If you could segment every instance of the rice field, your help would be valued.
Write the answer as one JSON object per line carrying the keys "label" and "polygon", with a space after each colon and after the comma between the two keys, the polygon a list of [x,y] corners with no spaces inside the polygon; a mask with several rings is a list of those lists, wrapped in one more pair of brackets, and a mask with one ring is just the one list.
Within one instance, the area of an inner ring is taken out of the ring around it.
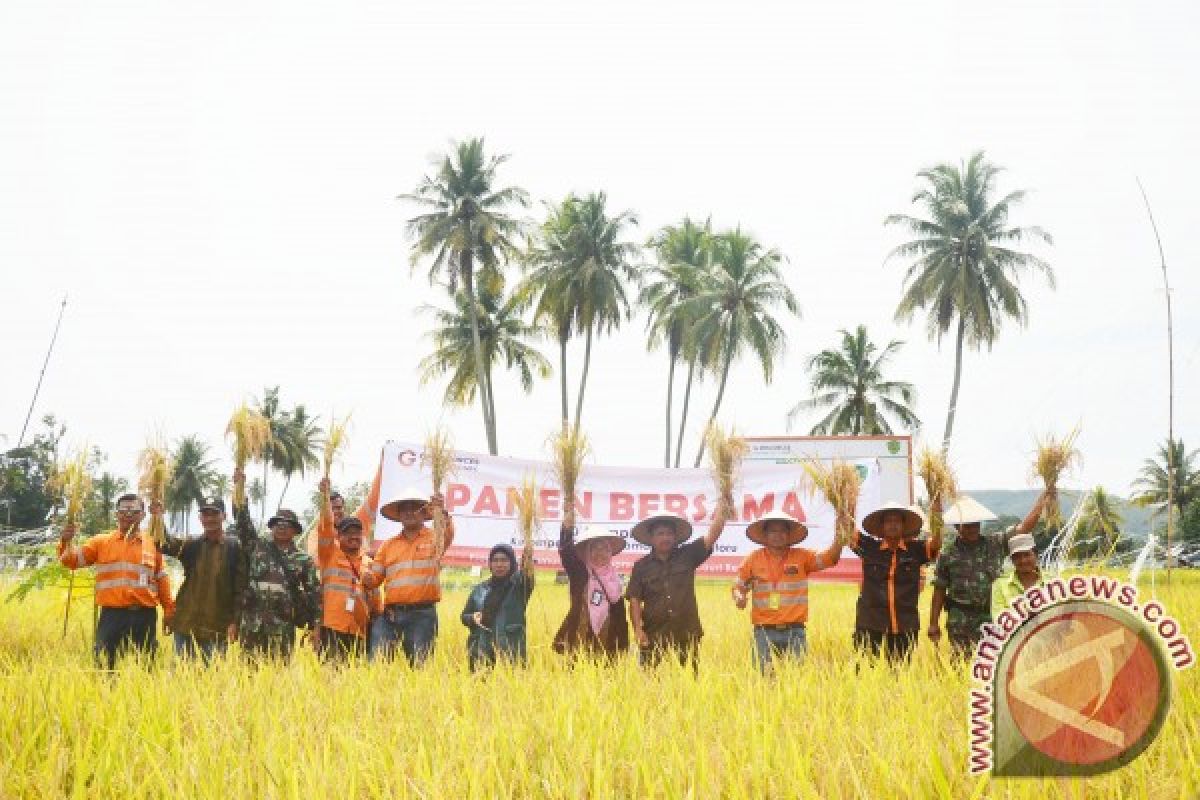
{"label": "rice field", "polygon": [[[719,798],[1194,798],[1200,795],[1200,695],[1196,669],[1176,674],[1174,707],[1159,738],[1142,757],[1120,772],[1086,780],[996,780],[966,774],[966,675],[923,642],[911,667],[898,673],[884,666],[857,666],[850,645],[855,588],[821,583],[813,588],[808,661],[765,680],[752,667],[749,619],[731,605],[726,583],[701,585],[701,611],[706,630],[699,678],[673,665],[646,674],[631,659],[611,668],[567,668],[548,646],[568,603],[565,587],[543,582],[530,603],[530,667],[471,677],[465,666],[465,630],[457,618],[465,598],[465,577],[441,604],[441,638],[432,663],[415,673],[402,662],[330,669],[306,650],[287,667],[251,667],[232,657],[207,668],[179,662],[167,651],[151,669],[131,665],[112,676],[91,669],[89,599],[75,607],[66,641],[61,638],[63,595],[53,590],[35,594],[24,604],[0,603],[0,798],[325,798],[606,797]],[[1158,581],[1157,594],[1196,644],[1200,639],[1200,574],[1179,571],[1170,589]]]}

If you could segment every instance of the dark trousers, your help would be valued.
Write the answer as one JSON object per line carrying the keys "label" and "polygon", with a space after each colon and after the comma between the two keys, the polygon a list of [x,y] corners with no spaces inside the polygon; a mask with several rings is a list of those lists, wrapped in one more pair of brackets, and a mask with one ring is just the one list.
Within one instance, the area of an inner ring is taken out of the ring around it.
{"label": "dark trousers", "polygon": [[694,672],[698,670],[698,653],[700,641],[699,637],[694,636],[647,632],[649,647],[639,649],[639,664],[644,667],[657,667],[665,657],[669,656],[678,660],[681,666],[690,666]]}
{"label": "dark trousers", "polygon": [[290,660],[295,644],[297,629],[293,626],[289,626],[282,631],[271,634],[262,631],[245,632],[241,634],[240,641],[243,651],[247,656],[255,659],[276,658],[286,661]]}
{"label": "dark trousers", "polygon": [[438,621],[436,608],[432,603],[416,608],[396,605],[390,606],[372,621],[370,634],[369,657],[373,659],[381,657],[393,658],[398,643],[410,665],[420,667],[433,651],[438,631]]}
{"label": "dark trousers", "polygon": [[341,663],[362,657],[365,653],[365,640],[357,635],[338,631],[322,626],[319,632],[319,644],[322,657],[328,661]]}
{"label": "dark trousers", "polygon": [[854,631],[854,646],[860,653],[868,653],[873,657],[877,657],[882,653],[892,663],[907,662],[910,658],[918,636],[918,631],[914,630],[895,633],[870,630],[859,628]]}
{"label": "dark trousers", "polygon": [[95,633],[94,654],[98,666],[113,670],[118,656],[133,649],[152,659],[157,649],[156,625],[158,620],[156,607],[132,606],[123,608],[103,607],[100,612]]}

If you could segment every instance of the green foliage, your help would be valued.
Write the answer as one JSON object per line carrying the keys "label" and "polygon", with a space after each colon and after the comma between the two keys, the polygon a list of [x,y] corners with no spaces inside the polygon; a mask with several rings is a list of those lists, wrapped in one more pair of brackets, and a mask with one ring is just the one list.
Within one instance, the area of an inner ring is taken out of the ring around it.
{"label": "green foliage", "polygon": [[916,400],[916,390],[911,383],[885,380],[884,373],[889,361],[903,344],[899,341],[890,341],[880,353],[868,336],[865,326],[859,325],[853,333],[841,329],[842,340],[838,349],[823,350],[808,361],[811,397],[792,408],[787,417],[788,429],[803,410],[830,409],[825,417],[811,428],[810,435],[876,435],[894,433],[887,417],[894,416],[907,430],[914,430],[921,425],[912,407]]}
{"label": "green foliage", "polygon": [[[21,579],[13,588],[6,597],[6,602],[23,602],[33,592],[49,588],[61,588],[67,586],[71,578],[71,570],[54,560],[42,566],[23,573]],[[77,574],[75,579],[77,588],[85,583],[90,584],[94,582],[90,573],[85,576]]]}
{"label": "green foliage", "polygon": [[1178,532],[1180,543],[1191,545],[1200,545],[1200,499],[1195,499],[1188,504],[1179,521]]}
{"label": "green foliage", "polygon": [[1196,466],[1197,450],[1188,451],[1182,439],[1177,439],[1160,446],[1156,457],[1144,461],[1138,477],[1134,484],[1135,494],[1131,501],[1143,506],[1162,505],[1167,502],[1172,477],[1174,486],[1174,509],[1182,517],[1190,505],[1200,498],[1200,470]]}
{"label": "green foliage", "polygon": [[43,429],[35,434],[32,440],[17,448],[11,449],[0,455],[0,522],[18,528],[36,528],[44,525],[56,503],[56,498],[48,483],[55,472],[58,448],[66,431],[66,426],[58,423],[52,414],[42,418]]}

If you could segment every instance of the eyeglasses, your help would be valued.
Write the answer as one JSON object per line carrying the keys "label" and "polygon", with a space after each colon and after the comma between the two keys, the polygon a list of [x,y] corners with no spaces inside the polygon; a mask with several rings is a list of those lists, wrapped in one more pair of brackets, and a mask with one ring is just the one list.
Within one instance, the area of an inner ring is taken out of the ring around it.
{"label": "eyeglasses", "polygon": [[117,514],[126,515],[132,515],[143,512],[141,508],[117,508],[116,511]]}

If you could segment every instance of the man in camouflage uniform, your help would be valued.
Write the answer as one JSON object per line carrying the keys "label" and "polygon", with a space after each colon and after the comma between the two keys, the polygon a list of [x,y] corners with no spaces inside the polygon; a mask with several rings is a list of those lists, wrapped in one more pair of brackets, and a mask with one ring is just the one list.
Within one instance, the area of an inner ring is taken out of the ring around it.
{"label": "man in camouflage uniform", "polygon": [[302,529],[296,513],[282,508],[268,522],[271,539],[258,538],[250,520],[247,506],[235,507],[236,528],[246,557],[246,563],[237,611],[239,640],[243,649],[251,655],[289,658],[294,646],[297,627],[313,628],[321,619],[321,588],[319,575],[312,557],[294,544],[294,538]]}
{"label": "man in camouflage uniform", "polygon": [[1017,525],[1003,532],[983,533],[981,523],[996,520],[995,515],[970,497],[963,495],[944,514],[945,523],[955,525],[957,537],[941,551],[935,569],[928,636],[936,644],[941,638],[940,619],[944,608],[947,613],[946,628],[953,655],[961,657],[970,657],[982,635],[981,626],[992,621],[991,604],[993,582],[1001,575],[1008,553],[1008,541],[1014,536],[1028,533],[1035,526],[1047,498],[1044,491],[1025,518]]}

